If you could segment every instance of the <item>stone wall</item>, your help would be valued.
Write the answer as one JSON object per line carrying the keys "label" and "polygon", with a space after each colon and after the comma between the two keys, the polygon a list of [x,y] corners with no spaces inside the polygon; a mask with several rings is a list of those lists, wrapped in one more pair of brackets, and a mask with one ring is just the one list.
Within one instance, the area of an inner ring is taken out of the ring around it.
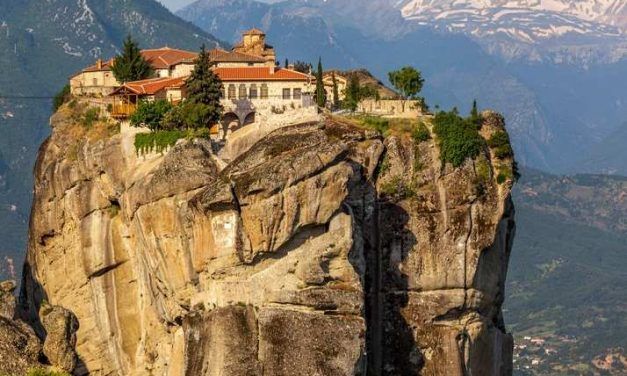
{"label": "stone wall", "polygon": [[362,113],[383,116],[406,118],[416,118],[423,115],[420,104],[417,100],[409,100],[405,101],[399,100],[391,100],[387,99],[381,100],[368,99],[362,101],[358,104],[357,111]]}

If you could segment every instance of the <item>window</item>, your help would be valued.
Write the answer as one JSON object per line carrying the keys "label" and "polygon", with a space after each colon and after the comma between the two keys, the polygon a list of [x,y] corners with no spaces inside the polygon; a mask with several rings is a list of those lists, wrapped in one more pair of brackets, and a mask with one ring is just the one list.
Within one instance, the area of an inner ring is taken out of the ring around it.
{"label": "window", "polygon": [[283,94],[282,96],[284,100],[289,100],[291,97],[291,89],[287,88],[284,88],[283,90]]}
{"label": "window", "polygon": [[246,99],[247,97],[247,89],[245,84],[240,84],[239,88],[239,92],[238,95],[239,99]]}
{"label": "window", "polygon": [[93,87],[94,86],[98,86],[98,81],[96,77],[95,76],[92,80]]}
{"label": "window", "polygon": [[234,84],[230,84],[228,88],[228,99],[235,99],[236,97],[236,88]]}
{"label": "window", "polygon": [[268,88],[267,84],[262,84],[261,87],[261,99],[267,99],[268,97]]}
{"label": "window", "polygon": [[302,93],[300,88],[297,88],[293,89],[293,99],[298,100],[302,99],[301,98]]}
{"label": "window", "polygon": [[251,84],[250,88],[250,92],[249,95],[250,99],[256,99],[258,98],[258,94],[257,85],[255,84]]}

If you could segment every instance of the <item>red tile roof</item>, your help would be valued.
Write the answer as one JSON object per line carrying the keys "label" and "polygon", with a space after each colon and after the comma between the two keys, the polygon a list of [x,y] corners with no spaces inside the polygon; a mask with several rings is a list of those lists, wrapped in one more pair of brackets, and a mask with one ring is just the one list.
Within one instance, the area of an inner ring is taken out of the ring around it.
{"label": "red tile roof", "polygon": [[130,82],[126,83],[115,90],[112,95],[118,94],[123,91],[128,91],[137,95],[154,95],[160,91],[169,88],[179,88],[183,86],[187,78],[187,77],[170,78],[166,77],[164,78],[154,78]]}
{"label": "red tile roof", "polygon": [[216,62],[242,62],[259,63],[266,62],[264,58],[259,56],[238,52],[222,50],[220,49],[211,49],[209,53],[210,60]]}
{"label": "red tile roof", "polygon": [[154,69],[167,69],[174,65],[186,60],[195,59],[199,53],[165,47],[163,48],[142,50],[141,53],[144,58],[151,64]]}
{"label": "red tile roof", "polygon": [[306,81],[314,78],[306,74],[293,70],[282,68],[275,68],[273,73],[271,67],[219,67],[214,69],[214,72],[219,76],[222,81]]}

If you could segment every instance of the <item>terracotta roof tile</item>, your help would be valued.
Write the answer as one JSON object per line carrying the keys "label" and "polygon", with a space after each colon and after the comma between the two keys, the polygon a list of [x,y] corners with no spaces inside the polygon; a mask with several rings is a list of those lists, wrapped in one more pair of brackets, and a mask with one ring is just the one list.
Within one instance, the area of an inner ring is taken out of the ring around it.
{"label": "terracotta roof tile", "polygon": [[270,67],[219,67],[214,69],[214,72],[220,77],[222,81],[274,81],[306,81],[313,78],[306,74],[293,70],[282,68],[275,68],[273,73]]}
{"label": "terracotta roof tile", "polygon": [[154,69],[167,69],[174,65],[186,60],[195,59],[198,54],[194,52],[164,47],[165,48],[142,50],[141,53],[144,58],[151,64]]}
{"label": "terracotta roof tile", "polygon": [[213,49],[209,51],[210,60],[216,62],[248,62],[253,63],[260,62],[265,62],[265,59],[259,56],[238,52],[222,50],[220,49]]}
{"label": "terracotta roof tile", "polygon": [[253,28],[251,29],[244,32],[243,31],[243,35],[265,35],[265,31],[264,33],[262,30],[255,28]]}
{"label": "terracotta roof tile", "polygon": [[126,83],[115,90],[111,95],[114,95],[125,89],[126,89],[135,94],[140,95],[153,95],[166,88],[179,88],[183,86],[187,78],[188,77],[178,77],[176,78],[154,78],[130,82]]}

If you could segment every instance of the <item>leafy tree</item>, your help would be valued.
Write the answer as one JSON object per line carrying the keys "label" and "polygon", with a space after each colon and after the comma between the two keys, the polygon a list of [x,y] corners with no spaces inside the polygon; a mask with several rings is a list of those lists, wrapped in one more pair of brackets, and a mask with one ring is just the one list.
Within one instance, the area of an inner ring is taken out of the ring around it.
{"label": "leafy tree", "polygon": [[335,74],[335,72],[332,72],[332,76],[333,94],[333,102],[334,106],[338,106],[339,102],[339,92],[337,80]]}
{"label": "leafy tree", "polygon": [[485,140],[480,136],[477,128],[470,118],[465,119],[459,116],[455,110],[448,112],[441,111],[437,113],[434,119],[434,131],[438,139],[440,147],[440,155],[443,162],[449,162],[455,167],[461,166],[467,158],[474,158],[478,156],[485,144]]}
{"label": "leafy tree", "polygon": [[132,40],[130,35],[124,40],[123,52],[115,58],[111,69],[116,79],[120,82],[127,82],[139,80],[151,77],[154,73],[154,71],[150,65],[141,54],[141,52],[136,42]]}
{"label": "leafy tree", "polygon": [[60,106],[64,104],[66,102],[71,98],[71,91],[70,86],[71,85],[67,84],[54,96],[53,101],[53,111],[56,112]]}
{"label": "leafy tree", "polygon": [[204,107],[200,106],[190,107],[187,109],[193,110],[198,121],[202,121],[204,123],[197,123],[192,127],[206,127],[218,122],[221,118],[223,112],[223,108],[220,102],[223,96],[223,86],[220,79],[213,71],[210,67],[209,57],[204,44],[195,62],[195,66],[187,83],[187,103],[197,105],[203,105]]}
{"label": "leafy tree", "polygon": [[389,80],[392,84],[400,93],[402,97],[402,105],[404,110],[406,100],[415,98],[415,97],[422,89],[424,82],[420,71],[410,66],[406,66],[396,71],[388,72]]}
{"label": "leafy tree", "polygon": [[323,76],[323,70],[321,58],[319,58],[318,66],[316,76],[316,102],[319,107],[325,107],[326,103],[326,92],[324,87]]}
{"label": "leafy tree", "polygon": [[378,89],[375,85],[371,84],[365,84],[367,85],[360,86],[359,89],[358,101],[365,99],[371,98],[372,99],[379,100],[380,98]]}
{"label": "leafy tree", "polygon": [[162,123],[164,118],[169,111],[171,111],[173,106],[166,100],[151,101],[153,102],[145,101],[140,102],[135,112],[130,117],[130,124],[133,126],[145,126],[153,131],[162,129]]}
{"label": "leafy tree", "polygon": [[294,63],[294,70],[295,70],[302,73],[310,73],[310,72],[312,69],[312,65],[309,63],[304,62],[299,60]]}

